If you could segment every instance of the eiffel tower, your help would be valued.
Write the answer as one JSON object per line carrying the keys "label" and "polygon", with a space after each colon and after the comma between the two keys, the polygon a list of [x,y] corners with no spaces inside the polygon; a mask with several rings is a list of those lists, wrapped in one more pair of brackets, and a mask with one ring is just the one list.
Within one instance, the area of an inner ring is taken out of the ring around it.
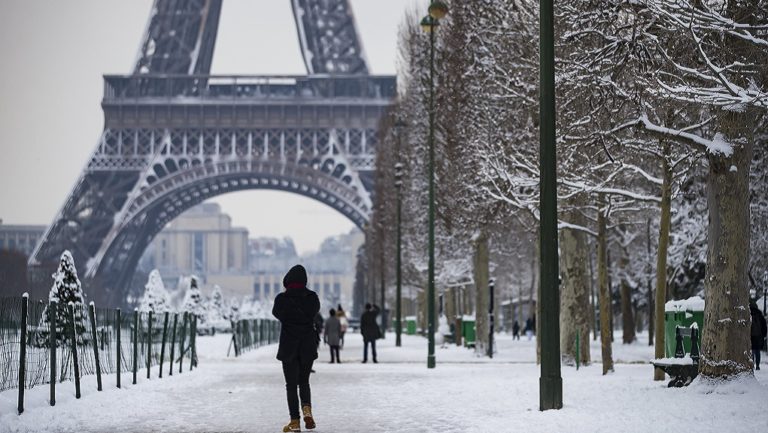
{"label": "eiffel tower", "polygon": [[126,76],[104,76],[104,130],[81,175],[29,259],[31,286],[50,286],[50,275],[64,249],[70,250],[78,264],[86,269],[83,282],[90,298],[103,306],[123,304],[140,256],[158,232],[184,211],[219,194],[251,189],[283,190],[316,199],[334,208],[360,227],[367,223],[372,208],[371,195],[378,122],[389,107],[396,92],[395,76],[370,76],[348,0],[291,0],[307,76],[219,76],[209,75],[221,9],[222,0],[155,0],[133,72]]}

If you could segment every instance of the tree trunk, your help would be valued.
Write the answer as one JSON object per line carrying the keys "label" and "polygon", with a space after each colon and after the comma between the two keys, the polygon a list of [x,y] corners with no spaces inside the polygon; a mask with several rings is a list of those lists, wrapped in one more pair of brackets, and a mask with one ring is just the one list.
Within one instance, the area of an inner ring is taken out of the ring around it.
{"label": "tree trunk", "polygon": [[607,249],[607,241],[605,209],[606,204],[603,195],[601,194],[598,205],[600,208],[598,212],[598,257],[597,261],[598,271],[599,298],[600,310],[600,326],[602,357],[602,371],[604,375],[613,371],[610,322],[611,324],[611,303],[608,276]]}
{"label": "tree trunk", "polygon": [[598,337],[598,331],[599,326],[597,323],[596,304],[595,281],[594,275],[593,252],[593,245],[589,244],[588,258],[589,260],[590,282],[590,294],[591,298],[590,303],[590,317],[591,325],[593,332],[593,340],[596,341]]}
{"label": "tree trunk", "polygon": [[748,305],[749,297],[748,271],[750,236],[749,175],[753,141],[751,130],[753,116],[748,113],[727,112],[721,116],[721,128],[730,144],[741,141],[743,145],[734,146],[733,156],[728,157],[709,155],[708,189],[709,225],[708,234],[708,246],[705,285],[705,308],[700,371],[703,376],[714,379],[730,379],[742,374],[753,375],[750,342],[751,317]]}
{"label": "tree trunk", "polygon": [[629,264],[629,255],[627,245],[622,245],[620,249],[621,255],[619,259],[619,263],[621,278],[620,286],[621,304],[622,322],[623,334],[622,338],[623,344],[630,344],[634,342],[636,337],[634,316],[632,309],[632,299],[631,288],[627,276],[627,268]]}
{"label": "tree trunk", "polygon": [[[562,229],[561,234],[560,248],[561,252],[561,273],[564,279],[561,286],[560,309],[560,347],[563,364],[574,365],[577,355],[581,363],[586,364],[590,362],[589,344],[590,322],[590,312],[589,295],[590,291],[588,261],[589,250],[586,235],[583,231],[571,229]],[[578,210],[572,210],[567,217],[571,223],[584,226],[584,218]],[[578,333],[580,341],[580,353],[576,354],[576,337]]]}
{"label": "tree trunk", "polygon": [[634,342],[636,337],[634,316],[633,314],[631,300],[631,289],[628,282],[623,279],[621,283],[621,298],[622,308],[623,344],[630,344]]}
{"label": "tree trunk", "polygon": [[489,281],[489,252],[488,237],[483,230],[474,241],[474,247],[475,251],[473,259],[475,290],[475,309],[476,339],[475,352],[479,354],[486,354],[488,341],[488,329]]}
{"label": "tree trunk", "polygon": [[[655,353],[655,358],[665,358],[665,328],[664,323],[665,315],[667,268],[667,259],[671,221],[671,193],[672,171],[669,163],[670,147],[669,142],[665,141],[663,145],[662,175],[663,179],[662,188],[660,226],[656,271],[656,293],[654,309]],[[662,369],[654,368],[654,380],[660,381],[665,379],[665,374]]]}
{"label": "tree trunk", "polygon": [[615,330],[614,320],[615,316],[614,311],[614,302],[613,304],[614,295],[613,291],[614,287],[612,283],[611,254],[610,256],[611,251],[606,246],[606,264],[608,284],[608,289],[609,297],[608,295],[609,305],[609,320],[610,340],[612,344],[614,341],[614,328]]}
{"label": "tree trunk", "polygon": [[[648,346],[654,346],[654,301],[653,296],[652,283],[649,271],[648,275],[647,286],[648,318]],[[651,220],[647,219],[647,236],[646,243],[647,241],[648,264],[650,270],[651,265],[651,243],[650,232]]]}

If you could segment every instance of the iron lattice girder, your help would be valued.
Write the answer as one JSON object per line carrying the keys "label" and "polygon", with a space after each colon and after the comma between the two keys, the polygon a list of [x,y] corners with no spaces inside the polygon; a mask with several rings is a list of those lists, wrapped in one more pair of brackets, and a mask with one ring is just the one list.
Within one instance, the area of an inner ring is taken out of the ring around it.
{"label": "iron lattice girder", "polygon": [[[134,69],[134,74],[208,74],[210,69],[222,5],[222,0],[155,0]],[[349,0],[291,0],[301,48],[308,74],[368,74],[363,50],[356,28]]]}
{"label": "iron lattice girder", "polygon": [[101,242],[114,224],[114,215],[126,202],[128,194],[139,178],[137,172],[123,172],[95,171],[83,173],[69,196],[58,216],[47,230],[30,259],[31,265],[56,263],[61,252],[68,249],[72,252],[76,263],[86,264],[102,244]]}
{"label": "iron lattice girder", "polygon": [[90,297],[107,305],[122,304],[139,257],[151,240],[167,222],[193,205],[223,192],[259,188],[279,189],[306,195],[332,206],[361,227],[369,218],[376,137],[379,121],[396,95],[395,77],[369,77],[348,0],[291,0],[309,77],[209,77],[222,0],[155,0],[132,76],[105,76],[104,100],[105,131],[84,172],[30,258],[30,265],[42,272],[32,272],[30,281],[45,285],[62,249],[70,249],[78,263],[87,265],[86,286],[100,289]]}
{"label": "iron lattice girder", "polygon": [[155,0],[134,69],[134,74],[206,74],[210,71],[222,2],[218,0]]}
{"label": "iron lattice girder", "polygon": [[235,161],[226,161],[194,167],[170,176],[143,190],[134,202],[140,205],[123,214],[122,222],[114,227],[103,243],[104,251],[95,257],[86,277],[100,280],[103,296],[118,296],[130,282],[135,267],[144,250],[165,225],[189,208],[217,195],[243,190],[260,189],[282,190],[299,194],[318,200],[332,207],[361,227],[367,222],[370,209],[363,203],[357,190],[342,182],[331,174],[308,167],[287,163],[243,159]]}
{"label": "iron lattice girder", "polygon": [[348,0],[291,0],[298,31],[302,53],[308,74],[368,74],[363,48],[356,29],[353,15]]}

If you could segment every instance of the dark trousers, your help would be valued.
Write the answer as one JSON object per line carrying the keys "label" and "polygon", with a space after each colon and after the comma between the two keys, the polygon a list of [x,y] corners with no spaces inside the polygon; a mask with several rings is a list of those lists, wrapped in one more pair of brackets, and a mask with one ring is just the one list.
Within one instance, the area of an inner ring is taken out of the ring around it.
{"label": "dark trousers", "polygon": [[760,350],[755,350],[753,349],[752,351],[754,363],[756,368],[759,368],[761,359],[761,354]]}
{"label": "dark trousers", "polygon": [[302,406],[311,406],[311,394],[309,382],[309,378],[313,363],[313,359],[308,362],[297,359],[293,359],[295,360],[282,362],[283,371],[286,383],[287,400],[291,419],[300,419],[299,402],[299,395]]}
{"label": "dark trousers", "polygon": [[374,340],[364,340],[364,357],[363,361],[367,363],[368,355],[368,346],[370,343],[371,347],[372,357],[374,362],[377,362],[376,341]]}
{"label": "dark trousers", "polygon": [[330,348],[331,359],[331,363],[335,362],[340,363],[340,356],[339,352],[340,348],[338,345],[336,346],[331,345]]}

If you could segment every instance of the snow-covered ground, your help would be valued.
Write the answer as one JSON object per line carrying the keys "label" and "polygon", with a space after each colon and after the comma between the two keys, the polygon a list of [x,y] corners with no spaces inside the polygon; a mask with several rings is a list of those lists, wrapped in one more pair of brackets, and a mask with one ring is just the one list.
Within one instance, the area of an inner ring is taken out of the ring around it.
{"label": "snow-covered ground", "polygon": [[[768,374],[761,370],[754,380],[715,389],[696,383],[687,388],[668,389],[665,382],[652,382],[652,369],[647,363],[653,352],[642,335],[638,344],[626,346],[615,342],[613,349],[617,363],[614,373],[603,377],[599,363],[579,370],[563,366],[564,408],[558,411],[538,412],[538,368],[535,363],[534,342],[516,341],[500,335],[494,360],[475,356],[471,351],[453,346],[437,349],[437,369],[426,369],[426,339],[404,335],[404,348],[394,348],[394,335],[388,332],[386,340],[379,340],[379,364],[360,364],[362,347],[360,334],[347,335],[347,346],[341,353],[343,364],[328,365],[328,350],[323,348],[311,379],[318,432],[630,432],[768,432]],[[154,378],[116,390],[113,377],[105,377],[105,391],[97,393],[93,377],[84,378],[82,399],[76,401],[71,384],[61,384],[56,407],[47,406],[47,387],[38,387],[28,392],[25,414],[16,415],[16,390],[0,393],[0,432],[50,431],[55,432],[207,432],[212,431],[255,432],[277,432],[288,419],[282,376],[274,345],[252,351],[239,358],[226,358],[229,335],[199,338],[200,368],[161,380]],[[591,341],[593,359],[599,360],[599,345]]]}

